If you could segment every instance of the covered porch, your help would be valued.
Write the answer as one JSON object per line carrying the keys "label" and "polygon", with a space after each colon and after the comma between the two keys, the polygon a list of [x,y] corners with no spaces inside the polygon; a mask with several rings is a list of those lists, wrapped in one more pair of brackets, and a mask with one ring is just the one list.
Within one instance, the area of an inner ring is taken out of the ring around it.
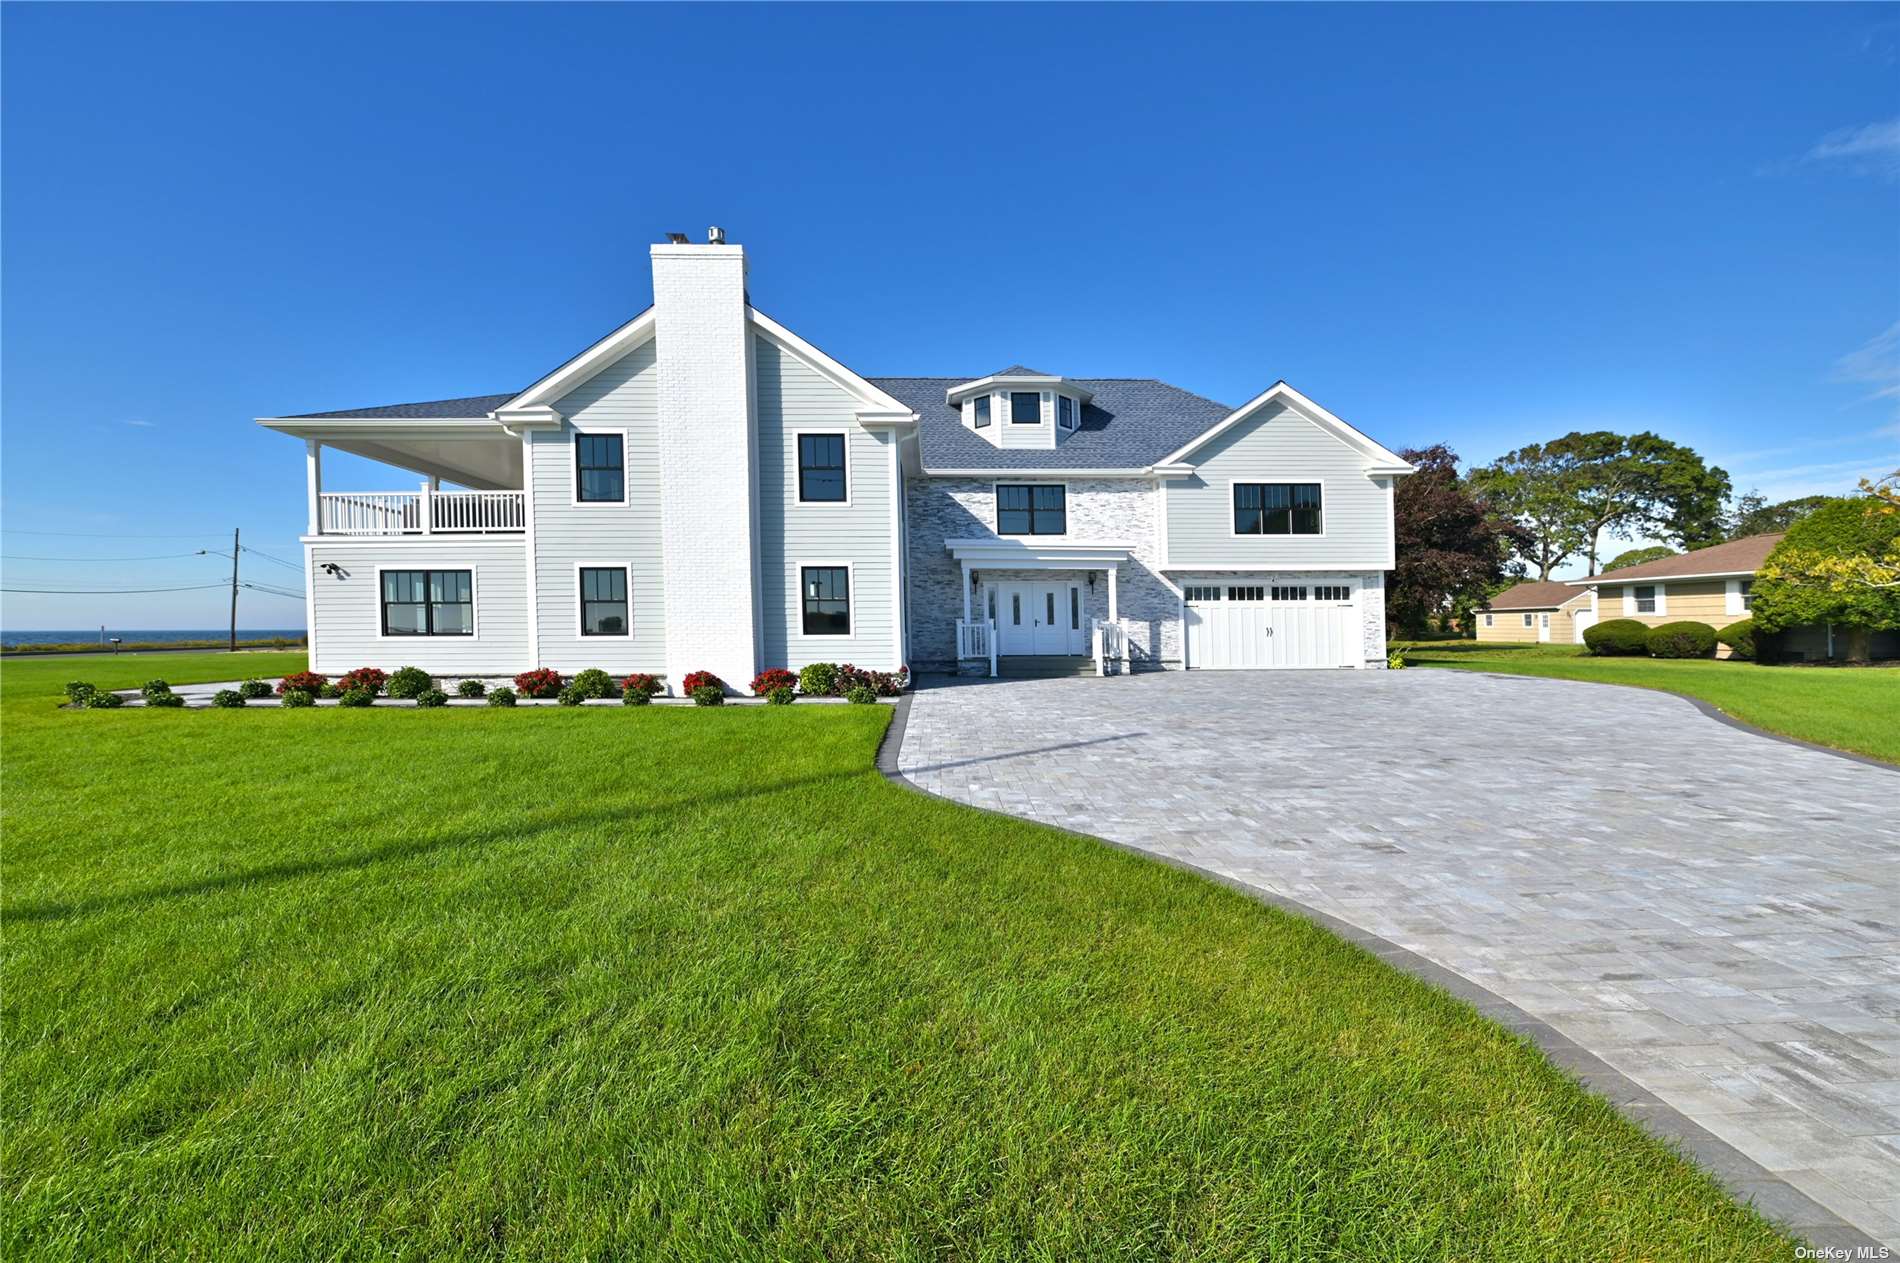
{"label": "covered porch", "polygon": [[960,569],[961,615],[956,624],[957,674],[1013,674],[1012,664],[1036,674],[1083,673],[1061,669],[1065,660],[1101,676],[1129,671],[1127,636],[1120,622],[1118,583],[1121,568],[1131,561],[1131,545],[1110,542],[988,538],[947,540],[944,545]]}

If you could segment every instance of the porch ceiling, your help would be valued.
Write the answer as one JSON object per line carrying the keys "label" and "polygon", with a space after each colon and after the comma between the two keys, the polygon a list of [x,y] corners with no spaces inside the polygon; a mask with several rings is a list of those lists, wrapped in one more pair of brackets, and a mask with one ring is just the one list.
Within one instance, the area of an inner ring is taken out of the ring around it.
{"label": "porch ceiling", "polygon": [[945,547],[956,561],[988,569],[1007,568],[1093,570],[1118,567],[1131,561],[1133,544],[1108,541],[1078,541],[1010,537],[998,538],[945,540]]}
{"label": "porch ceiling", "polygon": [[336,420],[291,418],[262,421],[267,428],[320,442],[323,446],[478,490],[523,490],[522,440],[492,421],[476,419],[460,421],[377,421],[357,419]]}

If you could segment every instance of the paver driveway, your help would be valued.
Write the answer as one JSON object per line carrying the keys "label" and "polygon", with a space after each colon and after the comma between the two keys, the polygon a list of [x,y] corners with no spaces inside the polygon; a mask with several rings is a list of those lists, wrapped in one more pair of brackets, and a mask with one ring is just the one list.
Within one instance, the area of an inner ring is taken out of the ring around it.
{"label": "paver driveway", "polygon": [[921,689],[915,694],[897,765],[919,787],[958,800],[1064,826],[1188,862],[1330,913],[1451,969],[1530,1012],[1868,1234],[1900,1242],[1900,773],[1739,731],[1666,694],[1564,681],[1417,670],[1402,672],[1171,673],[1120,678],[994,681]]}

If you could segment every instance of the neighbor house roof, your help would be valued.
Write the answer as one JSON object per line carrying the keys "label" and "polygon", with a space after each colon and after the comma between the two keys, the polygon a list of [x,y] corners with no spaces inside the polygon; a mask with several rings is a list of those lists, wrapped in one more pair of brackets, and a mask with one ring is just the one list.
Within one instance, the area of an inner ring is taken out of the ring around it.
{"label": "neighbor house roof", "polygon": [[1052,449],[998,448],[962,424],[960,411],[946,402],[946,392],[975,379],[966,377],[872,377],[867,379],[917,413],[922,462],[926,469],[1028,470],[1033,469],[1139,469],[1154,464],[1229,416],[1231,408],[1158,380],[1143,378],[1069,378],[1064,380],[1092,394],[1081,410],[1079,428]]}
{"label": "neighbor house roof", "polygon": [[1587,591],[1580,590],[1560,581],[1531,581],[1518,584],[1492,598],[1484,608],[1496,611],[1554,609],[1568,602],[1588,595]]}
{"label": "neighbor house roof", "polygon": [[1604,573],[1585,579],[1567,581],[1572,585],[1592,585],[1641,580],[1735,576],[1752,574],[1759,569],[1773,549],[1785,537],[1782,532],[1745,537],[1698,550]]}

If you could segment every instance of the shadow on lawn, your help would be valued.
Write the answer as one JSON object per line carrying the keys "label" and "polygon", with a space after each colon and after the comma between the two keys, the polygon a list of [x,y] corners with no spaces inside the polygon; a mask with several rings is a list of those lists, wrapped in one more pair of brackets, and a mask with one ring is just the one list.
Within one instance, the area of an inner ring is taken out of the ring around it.
{"label": "shadow on lawn", "polygon": [[131,907],[215,892],[246,884],[279,882],[358,869],[450,849],[517,840],[556,830],[621,822],[634,823],[668,815],[745,801],[828,783],[867,778],[885,784],[875,770],[865,769],[794,778],[771,784],[677,800],[635,810],[569,812],[511,826],[469,830],[386,845],[335,857],[271,864],[199,879],[72,902],[26,903],[0,910],[0,923],[52,921],[122,907]]}

